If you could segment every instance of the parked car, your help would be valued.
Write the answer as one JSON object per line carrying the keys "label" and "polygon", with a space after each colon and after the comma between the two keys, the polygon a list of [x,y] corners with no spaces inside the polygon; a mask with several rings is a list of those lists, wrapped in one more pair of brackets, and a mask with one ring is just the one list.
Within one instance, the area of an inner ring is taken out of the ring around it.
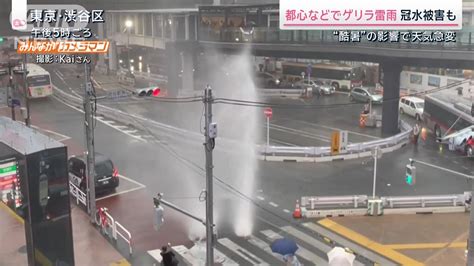
{"label": "parked car", "polygon": [[301,80],[296,83],[295,86],[300,89],[305,89],[303,88],[311,87],[312,88],[314,93],[318,93],[318,92],[322,95],[329,95],[333,94],[336,90],[335,87],[325,83],[319,80],[310,80],[304,79],[306,80]]}
{"label": "parked car", "polygon": [[383,101],[383,96],[368,88],[358,87],[352,89],[349,95],[349,98],[351,101],[355,101],[367,103],[371,101],[375,104],[381,104]]}
{"label": "parked car", "polygon": [[400,114],[406,114],[416,118],[416,120],[421,121],[424,107],[424,100],[416,97],[403,97],[400,99],[399,106]]}
{"label": "parked car", "polygon": [[[99,153],[95,153],[95,187],[96,193],[108,190],[113,190],[119,186],[119,181],[118,172],[116,168],[110,159],[104,155]],[[85,191],[87,187],[87,182],[86,162],[87,158],[83,155],[79,156],[73,156],[68,160],[68,164],[69,180],[76,186]]]}
{"label": "parked car", "polygon": [[257,72],[255,76],[255,85],[258,87],[262,88],[275,87],[279,87],[280,83],[280,79],[277,77],[269,73],[263,72]]}

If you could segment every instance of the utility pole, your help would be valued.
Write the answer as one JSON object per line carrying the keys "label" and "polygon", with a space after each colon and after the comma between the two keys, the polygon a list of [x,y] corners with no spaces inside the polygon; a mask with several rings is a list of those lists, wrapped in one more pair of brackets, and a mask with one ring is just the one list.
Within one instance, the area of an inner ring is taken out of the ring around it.
{"label": "utility pole", "polygon": [[95,195],[95,161],[94,138],[94,125],[92,107],[92,102],[91,104],[93,93],[94,93],[92,84],[90,80],[90,68],[89,64],[85,64],[85,92],[83,100],[84,102],[85,124],[85,130],[87,150],[87,188],[89,204],[88,205],[88,210],[90,217],[91,223],[95,223],[96,202]]}
{"label": "utility pole", "polygon": [[9,83],[8,94],[7,98],[9,98],[11,107],[11,118],[14,122],[16,120],[15,109],[14,105],[13,104],[13,73],[12,69],[13,67],[11,63],[9,63]]}
{"label": "utility pole", "polygon": [[30,127],[31,121],[30,113],[29,94],[29,87],[27,77],[28,72],[27,69],[27,54],[24,54],[23,67],[24,87],[24,91],[23,89],[25,103],[26,109],[26,115],[25,122],[26,126]]}
{"label": "utility pole", "polygon": [[212,90],[210,86],[207,86],[205,90],[204,105],[205,103],[205,143],[204,143],[206,159],[206,247],[207,251],[206,256],[206,265],[210,266],[214,264],[214,237],[213,206],[213,159],[212,154],[215,144],[215,138],[217,134],[217,124],[212,122],[212,102],[213,104]]}

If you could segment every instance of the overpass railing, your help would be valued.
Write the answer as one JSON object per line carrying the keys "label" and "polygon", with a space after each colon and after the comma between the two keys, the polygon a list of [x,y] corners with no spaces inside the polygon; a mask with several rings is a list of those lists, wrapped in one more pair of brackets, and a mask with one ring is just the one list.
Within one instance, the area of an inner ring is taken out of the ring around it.
{"label": "overpass railing", "polygon": [[[239,28],[225,28],[217,30],[202,28],[199,31],[199,41],[242,43],[248,42],[257,43],[307,44],[326,44],[346,46],[375,47],[391,48],[426,49],[445,50],[443,49],[460,50],[474,50],[474,30],[469,28],[463,31],[455,31],[456,36],[454,40],[443,31],[430,31],[426,32],[420,31],[396,31],[403,34],[398,37],[398,41],[387,38],[379,39],[378,36],[373,40],[369,40],[365,35],[361,35],[359,41],[339,42],[339,36],[334,34],[334,31],[310,30],[293,31],[289,30],[281,30],[277,28],[260,27],[256,27],[251,31],[244,31]],[[404,38],[410,40],[405,42]]]}

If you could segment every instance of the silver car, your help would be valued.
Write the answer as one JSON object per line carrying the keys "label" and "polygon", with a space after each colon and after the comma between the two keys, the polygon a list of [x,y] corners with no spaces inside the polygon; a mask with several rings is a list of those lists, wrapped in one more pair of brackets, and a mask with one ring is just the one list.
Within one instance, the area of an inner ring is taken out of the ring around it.
{"label": "silver car", "polygon": [[335,91],[335,87],[324,83],[322,81],[316,80],[302,80],[304,81],[299,81],[297,84],[298,87],[302,88],[307,87],[311,87],[313,90],[313,92],[317,92],[321,94],[322,95],[330,95],[334,93]]}
{"label": "silver car", "polygon": [[316,82],[315,80],[316,87],[320,94],[325,95],[330,95],[334,93],[335,93],[335,87],[333,86],[317,80]]}
{"label": "silver car", "polygon": [[352,89],[350,93],[349,97],[351,101],[355,101],[367,103],[371,101],[376,104],[381,104],[383,101],[383,96],[379,94],[377,94],[366,88],[359,87],[355,87],[357,88]]}

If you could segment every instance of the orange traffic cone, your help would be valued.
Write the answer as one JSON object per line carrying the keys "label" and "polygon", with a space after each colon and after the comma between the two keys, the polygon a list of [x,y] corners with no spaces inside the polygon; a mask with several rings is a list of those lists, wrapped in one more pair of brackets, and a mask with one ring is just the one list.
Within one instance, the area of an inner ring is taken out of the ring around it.
{"label": "orange traffic cone", "polygon": [[293,213],[293,218],[299,219],[297,218],[302,218],[302,214],[299,202],[297,199],[295,209]]}

